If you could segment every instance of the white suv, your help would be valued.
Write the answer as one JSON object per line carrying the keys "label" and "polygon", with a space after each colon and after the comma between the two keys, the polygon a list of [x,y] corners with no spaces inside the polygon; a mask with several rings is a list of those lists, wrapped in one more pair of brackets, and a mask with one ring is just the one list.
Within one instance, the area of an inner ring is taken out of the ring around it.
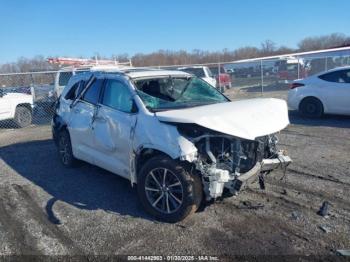
{"label": "white suv", "polygon": [[286,167],[292,160],[282,152],[276,149],[277,139],[274,134],[287,126],[289,122],[286,103],[282,100],[274,99],[260,99],[232,102],[213,87],[197,77],[180,71],[142,70],[135,69],[111,73],[101,72],[91,72],[73,76],[60,97],[52,123],[53,138],[57,146],[62,163],[69,168],[78,159],[94,164],[130,180],[132,185],[136,184],[141,203],[148,212],[159,219],[171,222],[182,220],[198,208],[203,198],[209,200],[221,197],[226,190],[228,194],[236,194],[247,180],[259,176],[262,185],[264,175],[278,167]]}
{"label": "white suv", "polygon": [[26,127],[32,123],[32,114],[34,106],[33,99],[33,95],[31,94],[22,93],[18,92],[8,91],[4,88],[0,88],[0,121],[7,120],[13,120],[18,127]]}

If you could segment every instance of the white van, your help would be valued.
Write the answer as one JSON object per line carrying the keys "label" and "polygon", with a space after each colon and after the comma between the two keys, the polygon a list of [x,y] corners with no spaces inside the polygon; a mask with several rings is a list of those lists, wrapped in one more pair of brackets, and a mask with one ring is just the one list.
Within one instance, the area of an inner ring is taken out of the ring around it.
{"label": "white van", "polygon": [[72,67],[65,67],[67,68],[63,68],[57,72],[55,79],[54,88],[54,93],[57,99],[60,96],[63,90],[71,77],[72,76],[78,73],[85,72],[89,71],[91,67],[78,67],[80,68]]}
{"label": "white van", "polygon": [[[57,72],[55,79],[54,90],[54,95],[58,98],[67,84],[70,78],[74,75],[91,71],[115,71],[121,69],[127,69],[132,67],[127,65],[126,65],[119,63],[121,64],[111,65],[89,65],[76,67],[72,66],[63,68]],[[131,65],[131,63],[128,64]]]}

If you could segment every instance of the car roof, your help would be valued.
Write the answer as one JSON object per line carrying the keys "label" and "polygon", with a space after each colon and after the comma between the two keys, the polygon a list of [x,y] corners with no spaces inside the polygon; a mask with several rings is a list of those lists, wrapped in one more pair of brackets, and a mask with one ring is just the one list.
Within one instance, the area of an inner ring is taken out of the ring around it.
{"label": "car roof", "polygon": [[181,67],[177,69],[180,70],[187,69],[196,68],[200,68],[201,69],[206,67],[208,66],[188,66],[184,67]]}
{"label": "car roof", "polygon": [[[216,63],[216,65],[210,65],[207,67],[212,68],[218,68],[219,67]],[[220,67],[223,68],[225,66],[221,64],[220,63]]]}
{"label": "car roof", "polygon": [[169,76],[183,76],[187,77],[192,75],[190,74],[182,71],[176,70],[166,70],[151,68],[131,67],[123,66],[125,67],[111,66],[96,66],[96,67],[88,69],[89,70],[85,73],[87,74],[82,74],[76,75],[75,79],[76,78],[83,78],[87,76],[85,75],[91,75],[91,73],[102,73],[100,74],[106,73],[111,74],[115,73],[120,75],[121,74],[133,79],[138,78],[158,77]]}
{"label": "car roof", "polygon": [[308,81],[312,79],[318,78],[323,75],[326,74],[342,70],[350,70],[350,66],[341,66],[343,67],[338,67],[325,71],[324,71],[317,73],[314,74],[302,79],[297,79],[293,80],[293,82],[297,82]]}
{"label": "car roof", "polygon": [[165,76],[191,76],[191,75],[185,72],[172,70],[152,70],[146,69],[148,70],[144,70],[128,72],[125,74],[127,75],[131,78],[144,78],[148,77]]}
{"label": "car roof", "polygon": [[109,72],[120,71],[120,70],[132,68],[127,66],[119,65],[115,64],[117,65],[95,65],[81,66],[77,66],[79,67],[73,66],[65,67],[60,69],[59,72],[63,72],[80,71],[94,71],[94,72],[98,71]]}
{"label": "car roof", "polygon": [[97,70],[93,72],[95,73],[99,73],[104,74],[102,73],[115,74],[121,74],[133,79],[138,78],[158,77],[167,76],[191,76],[191,74],[182,71],[174,70],[163,70],[151,68],[123,68],[125,69],[104,70]]}
{"label": "car roof", "polygon": [[341,66],[343,67],[338,67],[331,69],[327,71],[325,71],[319,74],[324,74],[325,73],[337,71],[342,70],[350,69],[350,66]]}

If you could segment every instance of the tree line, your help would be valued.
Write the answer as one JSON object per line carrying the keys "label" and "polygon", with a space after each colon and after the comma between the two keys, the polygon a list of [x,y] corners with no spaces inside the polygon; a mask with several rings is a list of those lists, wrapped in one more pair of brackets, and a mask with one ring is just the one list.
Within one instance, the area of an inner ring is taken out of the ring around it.
{"label": "tree line", "polygon": [[[131,60],[134,66],[160,66],[171,65],[194,64],[214,63],[261,57],[265,56],[285,54],[297,52],[309,51],[346,46],[350,46],[350,36],[339,33],[334,33],[329,35],[310,37],[304,38],[298,43],[297,48],[292,48],[285,46],[279,46],[274,42],[270,40],[266,40],[261,43],[260,47],[248,46],[232,50],[226,48],[219,51],[207,51],[196,49],[191,51],[181,50],[176,51],[170,50],[159,50],[148,54],[138,53],[131,56],[126,53],[113,55],[112,57],[106,57],[98,56],[97,59],[114,59],[118,61],[123,62]],[[44,56],[37,56],[33,58],[27,58],[21,57],[16,62],[10,63],[0,64],[0,73],[31,72],[38,71],[56,70],[60,68],[56,65],[49,64]]]}

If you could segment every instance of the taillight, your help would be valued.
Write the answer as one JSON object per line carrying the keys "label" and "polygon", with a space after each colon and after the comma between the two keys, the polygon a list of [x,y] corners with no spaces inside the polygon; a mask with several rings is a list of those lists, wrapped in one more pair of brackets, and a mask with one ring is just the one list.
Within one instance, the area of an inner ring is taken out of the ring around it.
{"label": "taillight", "polygon": [[292,89],[300,87],[305,86],[304,84],[300,83],[291,83],[289,86],[290,89]]}

